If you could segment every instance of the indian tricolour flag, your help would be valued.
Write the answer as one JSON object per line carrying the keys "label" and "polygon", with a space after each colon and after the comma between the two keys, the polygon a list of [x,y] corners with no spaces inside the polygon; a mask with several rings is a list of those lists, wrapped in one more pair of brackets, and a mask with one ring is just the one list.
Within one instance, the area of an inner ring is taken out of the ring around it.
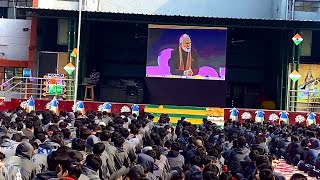
{"label": "indian tricolour flag", "polygon": [[295,44],[298,45],[303,41],[303,39],[300,34],[297,33],[292,39]]}

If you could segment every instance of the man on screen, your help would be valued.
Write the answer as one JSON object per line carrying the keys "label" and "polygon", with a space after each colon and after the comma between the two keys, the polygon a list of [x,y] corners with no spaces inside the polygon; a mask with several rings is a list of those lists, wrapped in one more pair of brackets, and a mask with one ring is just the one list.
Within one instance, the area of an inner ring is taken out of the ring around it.
{"label": "man on screen", "polygon": [[177,75],[190,76],[197,75],[199,70],[198,63],[198,54],[195,49],[191,49],[191,39],[188,34],[184,34],[180,37],[179,42],[179,47],[171,52],[171,57],[169,61],[170,71],[172,75]]}

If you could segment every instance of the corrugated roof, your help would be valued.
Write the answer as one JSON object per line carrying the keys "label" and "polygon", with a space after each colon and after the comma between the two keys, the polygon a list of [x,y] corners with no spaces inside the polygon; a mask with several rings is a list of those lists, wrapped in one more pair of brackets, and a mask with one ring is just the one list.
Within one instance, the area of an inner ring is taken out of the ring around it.
{"label": "corrugated roof", "polygon": [[[188,16],[172,15],[154,14],[133,13],[116,12],[108,11],[87,11],[83,10],[83,12],[90,13],[97,13],[116,14],[135,15],[155,16],[157,16],[174,17],[199,18],[205,18],[222,19],[241,20],[257,20],[276,21],[297,22],[320,22],[320,18],[319,20],[296,20],[284,19],[266,18],[246,18],[228,17],[222,17],[204,16]],[[63,11],[78,12],[78,10],[66,9],[58,9],[44,8],[26,7],[18,6],[15,8],[22,9],[43,10],[58,11]]]}

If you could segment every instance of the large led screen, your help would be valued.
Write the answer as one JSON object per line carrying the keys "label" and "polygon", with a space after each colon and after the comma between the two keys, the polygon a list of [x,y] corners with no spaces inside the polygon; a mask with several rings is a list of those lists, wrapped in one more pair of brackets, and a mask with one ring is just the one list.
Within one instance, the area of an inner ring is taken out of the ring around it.
{"label": "large led screen", "polygon": [[225,80],[226,68],[226,58],[227,28],[188,26],[160,25],[149,25],[148,40],[148,50],[146,72],[146,77],[174,78],[193,79],[216,80]]}

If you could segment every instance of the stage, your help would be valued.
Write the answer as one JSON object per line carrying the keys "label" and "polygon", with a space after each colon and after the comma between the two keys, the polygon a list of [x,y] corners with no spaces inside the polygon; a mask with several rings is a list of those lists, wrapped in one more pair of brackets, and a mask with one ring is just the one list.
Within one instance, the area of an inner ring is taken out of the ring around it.
{"label": "stage", "polygon": [[[3,102],[0,106],[0,111],[7,110],[11,110],[16,108],[20,106],[21,102],[26,101],[28,100],[26,99],[16,99],[12,98],[11,101],[7,102]],[[116,114],[120,114],[122,110],[123,111],[126,110],[130,112],[131,112],[131,108],[133,104],[127,103],[112,103],[111,102],[112,106],[111,112]],[[83,101],[85,106],[85,110],[89,110],[98,111],[98,107],[103,104],[103,102],[93,101]],[[59,104],[59,110],[72,111],[73,101],[63,100],[58,100]],[[35,99],[35,109],[40,111],[45,110],[46,110],[46,105],[52,100],[40,99]],[[140,107],[139,111],[143,114],[145,105],[142,105],[142,104],[138,106]]]}
{"label": "stage", "polygon": [[[283,113],[287,114],[287,117],[289,124],[293,124],[300,123],[305,125],[314,119],[317,124],[320,124],[320,114],[303,112],[286,112],[278,110],[265,110],[261,111],[254,109],[232,109],[228,108],[212,107],[181,106],[167,105],[159,105],[141,104],[137,104],[139,108],[139,114],[142,115],[145,113],[150,113],[154,114],[155,118],[154,120],[157,121],[160,114],[168,114],[171,119],[171,123],[175,125],[181,117],[186,117],[187,120],[194,124],[201,124],[203,118],[207,118],[218,125],[220,127],[222,127],[225,121],[229,119],[231,112],[236,111],[236,115],[238,120],[242,122],[246,119],[262,119],[267,122],[272,121],[275,123],[279,123],[281,118],[283,121]],[[120,114],[122,112],[131,112],[134,104],[128,103],[122,103],[110,102],[111,106],[111,112],[116,114]],[[19,107],[22,102],[28,99],[16,99],[12,98],[11,101],[2,101],[0,104],[0,111],[11,110]],[[89,110],[98,111],[98,107],[105,102],[91,101],[84,101],[84,106],[86,111]],[[72,111],[73,101],[59,100],[59,110]],[[41,111],[46,110],[46,106],[50,100],[40,99],[35,99],[35,109]]]}

